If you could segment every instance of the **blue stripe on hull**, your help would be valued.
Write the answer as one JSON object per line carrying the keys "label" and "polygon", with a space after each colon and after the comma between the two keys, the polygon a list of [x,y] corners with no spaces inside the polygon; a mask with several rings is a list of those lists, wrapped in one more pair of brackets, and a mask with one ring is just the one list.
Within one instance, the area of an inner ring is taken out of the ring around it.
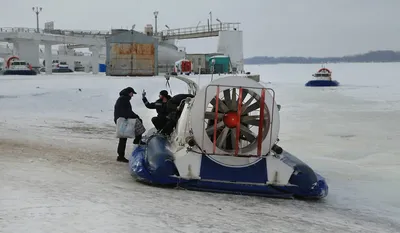
{"label": "blue stripe on hull", "polygon": [[328,187],[323,177],[316,173],[303,162],[294,156],[284,151],[282,161],[296,170],[292,175],[290,179],[291,185],[269,185],[265,183],[268,181],[266,159],[264,158],[256,163],[249,166],[240,168],[236,167],[227,167],[219,164],[205,155],[202,156],[201,167],[200,172],[201,180],[189,180],[180,178],[174,163],[170,157],[170,151],[162,148],[168,143],[162,137],[156,137],[149,140],[148,146],[138,146],[132,153],[129,164],[131,175],[138,180],[144,182],[156,185],[178,186],[186,189],[193,190],[259,196],[288,198],[289,197],[295,197],[319,199],[328,195]]}
{"label": "blue stripe on hull", "polygon": [[208,157],[209,156],[202,155],[201,164],[200,175],[201,179],[210,180],[214,180],[234,182],[260,183],[265,183],[264,184],[268,181],[268,177],[265,157],[256,163],[246,167],[228,167],[217,163]]}

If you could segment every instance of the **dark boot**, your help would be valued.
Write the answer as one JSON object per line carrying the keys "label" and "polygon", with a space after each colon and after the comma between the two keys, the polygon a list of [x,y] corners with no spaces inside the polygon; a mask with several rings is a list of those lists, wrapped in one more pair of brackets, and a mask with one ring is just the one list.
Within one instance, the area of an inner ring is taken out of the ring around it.
{"label": "dark boot", "polygon": [[116,160],[119,162],[129,163],[128,162],[130,161],[124,157],[118,156]]}
{"label": "dark boot", "polygon": [[157,130],[157,131],[160,130],[159,118],[157,117],[153,117],[151,120],[154,126]]}

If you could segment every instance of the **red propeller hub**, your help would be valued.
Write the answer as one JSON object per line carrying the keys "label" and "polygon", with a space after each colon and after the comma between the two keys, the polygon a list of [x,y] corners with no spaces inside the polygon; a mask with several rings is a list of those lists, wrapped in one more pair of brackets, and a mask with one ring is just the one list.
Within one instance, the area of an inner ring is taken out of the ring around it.
{"label": "red propeller hub", "polygon": [[224,124],[229,128],[235,128],[239,122],[239,118],[238,117],[237,112],[229,112],[224,115],[223,120]]}

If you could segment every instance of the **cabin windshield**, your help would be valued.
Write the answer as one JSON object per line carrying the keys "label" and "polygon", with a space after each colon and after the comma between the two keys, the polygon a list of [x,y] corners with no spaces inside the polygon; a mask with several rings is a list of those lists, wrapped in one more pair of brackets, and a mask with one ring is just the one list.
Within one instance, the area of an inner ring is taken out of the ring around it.
{"label": "cabin windshield", "polygon": [[61,65],[67,65],[67,63],[65,62],[60,62]]}
{"label": "cabin windshield", "polygon": [[12,65],[26,65],[26,62],[12,62],[11,66]]}
{"label": "cabin windshield", "polygon": [[329,77],[332,75],[329,73],[317,73],[316,72],[315,77]]}

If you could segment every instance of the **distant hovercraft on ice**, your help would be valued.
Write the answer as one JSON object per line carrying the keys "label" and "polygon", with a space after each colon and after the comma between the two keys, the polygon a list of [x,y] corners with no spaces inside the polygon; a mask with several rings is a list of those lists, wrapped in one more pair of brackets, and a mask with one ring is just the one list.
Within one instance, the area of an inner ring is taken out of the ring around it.
{"label": "distant hovercraft on ice", "polygon": [[316,173],[305,163],[276,145],[280,126],[279,108],[275,101],[275,92],[256,81],[242,76],[232,76],[216,79],[205,87],[199,90],[197,84],[187,78],[180,76],[174,76],[188,84],[190,93],[195,98],[185,98],[178,107],[179,118],[173,133],[168,137],[149,130],[146,141],[147,145],[139,146],[132,153],[129,164],[130,172],[133,177],[140,181],[156,185],[176,186],[191,190],[277,197],[293,197],[319,199],[328,195],[328,187],[323,177]]}
{"label": "distant hovercraft on ice", "polygon": [[324,67],[322,67],[318,72],[312,75],[316,79],[308,81],[305,85],[305,86],[314,87],[334,86],[339,86],[339,82],[335,80],[332,80],[332,72],[328,69]]}
{"label": "distant hovercraft on ice", "polygon": [[32,66],[28,63],[25,61],[19,59],[19,57],[13,56],[7,59],[5,70],[4,68],[2,75],[37,75],[36,71],[32,69]]}

